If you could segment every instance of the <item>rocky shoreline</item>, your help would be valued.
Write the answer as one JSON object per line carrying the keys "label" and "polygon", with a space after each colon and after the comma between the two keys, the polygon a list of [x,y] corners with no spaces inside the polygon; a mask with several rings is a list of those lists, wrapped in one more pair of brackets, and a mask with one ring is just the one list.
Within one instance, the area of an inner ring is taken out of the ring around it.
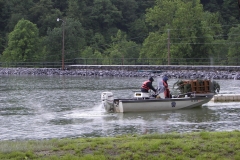
{"label": "rocky shoreline", "polygon": [[161,75],[166,75],[170,78],[189,79],[231,79],[240,80],[240,72],[236,71],[216,70],[208,70],[210,71],[202,70],[182,70],[184,69],[178,70],[171,70],[173,69],[167,70],[157,70],[155,69],[149,70],[129,69],[129,68],[125,70],[121,69],[113,69],[99,68],[100,67],[93,69],[88,68],[88,69],[79,68],[62,70],[58,68],[0,68],[0,75],[46,75],[51,76],[55,75],[64,76],[87,76],[120,77],[147,77],[151,76],[155,77]]}

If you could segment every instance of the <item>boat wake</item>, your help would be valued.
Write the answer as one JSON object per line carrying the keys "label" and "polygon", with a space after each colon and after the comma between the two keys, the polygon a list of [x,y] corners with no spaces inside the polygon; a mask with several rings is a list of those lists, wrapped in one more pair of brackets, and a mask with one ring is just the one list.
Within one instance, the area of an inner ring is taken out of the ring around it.
{"label": "boat wake", "polygon": [[63,116],[66,118],[76,119],[74,118],[92,118],[103,117],[110,116],[108,113],[107,115],[105,111],[102,107],[102,103],[98,104],[93,107],[82,109],[78,109],[72,110],[68,113],[67,113]]}

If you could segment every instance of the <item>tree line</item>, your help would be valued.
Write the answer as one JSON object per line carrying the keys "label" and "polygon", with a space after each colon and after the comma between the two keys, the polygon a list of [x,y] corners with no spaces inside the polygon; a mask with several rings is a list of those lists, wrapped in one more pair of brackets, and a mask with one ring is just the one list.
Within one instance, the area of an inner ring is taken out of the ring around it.
{"label": "tree line", "polygon": [[239,50],[240,36],[239,13],[237,0],[127,0],[68,0],[64,1],[50,0],[0,0],[0,62],[61,62],[63,37],[64,36],[64,54],[65,61],[73,61],[80,58],[101,59],[102,64],[108,63],[111,58],[111,64],[117,64],[118,59],[126,59],[127,63],[132,63],[131,61],[146,59],[155,59],[154,64],[162,64],[162,61],[171,58],[171,62],[175,64],[181,64],[191,58],[196,62],[200,62],[207,58],[212,59],[216,59],[221,63],[240,62]]}

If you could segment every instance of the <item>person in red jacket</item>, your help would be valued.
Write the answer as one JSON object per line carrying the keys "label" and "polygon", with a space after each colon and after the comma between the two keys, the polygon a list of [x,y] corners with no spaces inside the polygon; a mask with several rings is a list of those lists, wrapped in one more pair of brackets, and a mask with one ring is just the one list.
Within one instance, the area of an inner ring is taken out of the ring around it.
{"label": "person in red jacket", "polygon": [[163,78],[163,85],[165,89],[164,88],[164,92],[165,98],[170,98],[170,91],[169,90],[167,80],[168,82],[168,78],[169,77],[165,76]]}
{"label": "person in red jacket", "polygon": [[160,79],[158,83],[157,91],[159,95],[163,93],[164,95],[161,96],[163,97],[159,96],[162,98],[171,98],[170,91],[169,90],[167,80],[168,82],[168,77],[166,76],[164,76],[161,81]]}
{"label": "person in red jacket", "polygon": [[154,91],[156,94],[156,89],[152,86],[152,82],[155,80],[151,77],[150,76],[149,80],[148,80],[144,82],[143,83],[141,87],[141,92],[146,92],[147,94],[150,89]]}

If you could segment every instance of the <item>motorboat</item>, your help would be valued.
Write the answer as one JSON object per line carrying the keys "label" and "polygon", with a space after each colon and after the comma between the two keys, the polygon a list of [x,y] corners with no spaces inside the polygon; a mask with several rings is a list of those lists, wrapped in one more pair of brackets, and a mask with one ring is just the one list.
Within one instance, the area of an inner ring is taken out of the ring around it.
{"label": "motorboat", "polygon": [[172,96],[172,98],[164,98],[160,96],[153,95],[150,93],[146,93],[139,91],[134,91],[134,94],[132,98],[126,99],[127,98],[121,99],[114,99],[114,96],[112,92],[103,92],[101,93],[101,97],[102,105],[106,112],[120,113],[133,112],[152,112],[170,110],[186,109],[191,108],[202,106],[203,104],[207,103],[212,99],[215,94],[214,93],[210,93],[196,94],[195,92],[183,94],[182,95]]}

